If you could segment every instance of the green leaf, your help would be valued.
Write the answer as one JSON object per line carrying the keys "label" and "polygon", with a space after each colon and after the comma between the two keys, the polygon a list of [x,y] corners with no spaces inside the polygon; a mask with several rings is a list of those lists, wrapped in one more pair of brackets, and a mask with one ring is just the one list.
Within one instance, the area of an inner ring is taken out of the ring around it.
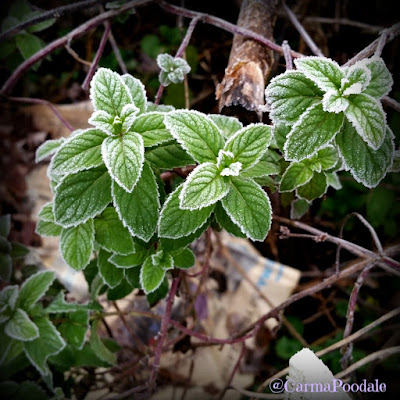
{"label": "green leaf", "polygon": [[45,311],[50,314],[53,313],[68,313],[82,310],[84,311],[88,311],[92,310],[99,311],[102,309],[100,305],[96,303],[82,304],[71,302],[65,302],[64,292],[61,290],[51,303],[46,307]]}
{"label": "green leaf", "polygon": [[94,242],[94,229],[93,220],[90,219],[86,222],[69,228],[63,229],[60,239],[60,250],[64,259],[68,265],[76,270],[82,270],[88,265],[92,251]]}
{"label": "green leaf", "polygon": [[97,129],[87,129],[73,136],[68,140],[64,142],[55,155],[52,160],[50,167],[51,174],[60,175],[69,174],[99,166],[103,163],[101,152],[101,145],[104,139],[108,137],[107,134]]}
{"label": "green leaf", "polygon": [[312,178],[309,182],[302,186],[297,188],[296,192],[299,197],[305,200],[311,201],[322,196],[322,195],[326,193],[327,187],[327,182],[325,174],[322,171],[321,173],[315,172]]}
{"label": "green leaf", "polygon": [[369,95],[361,94],[349,96],[349,107],[346,109],[345,114],[347,118],[352,124],[358,133],[362,138],[372,149],[377,150],[381,145],[385,136],[386,118],[381,103]]}
{"label": "green leaf", "polygon": [[345,163],[354,178],[365,186],[369,188],[375,187],[385,176],[392,163],[394,148],[392,134],[389,128],[386,128],[386,133],[384,141],[379,149],[375,151],[370,148],[359,136],[352,125],[346,121],[343,129],[336,138],[336,142],[339,148],[339,152]]}
{"label": "green leaf", "polygon": [[23,400],[28,398],[30,400],[42,400],[48,398],[46,394],[39,385],[33,382],[29,381],[18,382],[8,381],[4,381],[0,383],[0,392],[3,398],[9,400]]}
{"label": "green leaf", "polygon": [[228,182],[222,176],[216,164],[210,163],[205,163],[198,166],[188,177],[183,184],[179,197],[180,201],[179,207],[182,209],[193,210],[201,209],[210,205],[214,204],[225,196],[228,192],[230,188]]}
{"label": "green leaf", "polygon": [[41,39],[36,36],[29,33],[23,32],[15,36],[16,45],[22,56],[26,60],[39,51],[43,48],[43,43]]}
{"label": "green leaf", "polygon": [[8,321],[5,326],[5,333],[11,338],[22,341],[29,341],[33,340],[38,337],[39,333],[37,326],[33,323],[26,312],[19,308],[15,310],[14,315]]}
{"label": "green leaf", "polygon": [[110,365],[114,365],[116,362],[116,355],[107,348],[101,340],[98,335],[97,328],[99,320],[95,320],[92,325],[90,339],[90,344],[95,354],[101,359],[106,362]]}
{"label": "green leaf", "polygon": [[159,54],[157,57],[157,63],[161,70],[159,77],[160,82],[163,86],[167,86],[171,83],[179,83],[183,82],[185,75],[189,73],[191,69],[189,65],[185,59],[178,57],[173,57],[168,54]]}
{"label": "green leaf", "polygon": [[58,236],[61,234],[63,227],[52,222],[41,220],[40,219],[36,225],[36,227],[35,232],[44,237]]}
{"label": "green leaf", "polygon": [[222,200],[222,204],[225,210],[234,223],[239,226],[242,232],[253,241],[263,241],[267,235],[270,228],[271,220],[271,207],[269,199],[266,193],[251,178],[231,177],[231,184],[232,187],[227,196]]}
{"label": "green leaf", "polygon": [[150,112],[141,115],[136,118],[130,130],[140,134],[142,138],[145,147],[150,147],[165,142],[170,141],[173,139],[169,131],[165,126],[164,121],[165,114],[158,112]]}
{"label": "green leaf", "polygon": [[116,210],[112,207],[107,207],[100,216],[98,216],[94,219],[95,237],[96,242],[100,244],[105,249],[108,251],[120,254],[127,254],[133,252],[134,248],[134,244],[128,229],[123,224],[119,218]]}
{"label": "green leaf", "polygon": [[150,167],[145,162],[140,179],[130,194],[114,182],[112,186],[114,205],[119,216],[123,223],[129,230],[132,235],[138,237],[146,242],[152,237],[156,230],[157,226],[159,207],[159,197],[157,185],[154,175]]}
{"label": "green leaf", "polygon": [[10,255],[0,252],[0,279],[6,282],[9,282],[11,278],[12,272],[12,260]]}
{"label": "green leaf", "polygon": [[346,110],[349,105],[350,104],[348,99],[340,94],[336,91],[335,90],[331,90],[327,92],[326,92],[323,98],[322,102],[323,110],[330,113],[335,113],[337,114]]}
{"label": "green leaf", "polygon": [[124,276],[124,269],[117,267],[109,261],[109,257],[110,258],[112,254],[102,249],[99,251],[98,262],[99,272],[105,284],[111,288],[118,286],[122,280]]}
{"label": "green leaf", "polygon": [[93,78],[91,82],[90,95],[95,111],[100,110],[105,111],[114,117],[120,115],[124,106],[133,102],[128,87],[121,78],[120,75],[106,68],[99,68]]}
{"label": "green leaf", "polygon": [[307,212],[309,208],[309,204],[307,200],[301,199],[296,199],[291,203],[290,218],[293,219],[299,219]]}
{"label": "green leaf", "polygon": [[371,96],[378,99],[388,94],[391,90],[393,84],[393,80],[392,76],[390,72],[387,68],[382,58],[372,57],[374,58],[369,59],[366,65],[371,72],[371,80],[366,88],[363,93]]}
{"label": "green leaf", "polygon": [[271,107],[270,118],[276,123],[283,123],[291,125],[297,121],[300,117],[308,108],[321,100],[323,94],[317,86],[301,72],[295,71],[288,71],[283,74],[279,75],[271,80],[266,90],[266,98]]}
{"label": "green leaf", "polygon": [[264,154],[272,139],[271,127],[263,124],[251,124],[232,135],[225,145],[224,150],[232,152],[234,156],[233,162],[240,162],[244,171],[250,168],[256,164]]}
{"label": "green leaf", "polygon": [[169,289],[168,280],[166,276],[165,276],[159,287],[154,291],[150,293],[147,294],[147,300],[149,304],[150,307],[152,307],[161,300],[167,296]]}
{"label": "green leaf", "polygon": [[315,82],[322,91],[339,90],[341,86],[341,81],[344,77],[344,74],[342,70],[336,62],[328,58],[322,57],[310,56],[296,59],[294,62],[298,70],[299,70],[308,78]]}
{"label": "green leaf", "polygon": [[175,108],[171,105],[156,104],[152,102],[149,101],[145,104],[147,104],[147,112],[150,112],[155,111],[165,113],[175,110]]}
{"label": "green leaf", "polygon": [[48,140],[41,144],[37,149],[35,153],[35,162],[38,163],[41,161],[54,154],[65,141],[65,138],[59,138],[61,139],[49,140]]}
{"label": "green leaf", "polygon": [[215,123],[222,133],[225,138],[229,138],[235,134],[238,131],[243,128],[242,124],[237,118],[218,114],[209,114],[208,117]]}
{"label": "green leaf", "polygon": [[123,279],[121,283],[117,286],[114,288],[108,290],[107,293],[107,299],[110,301],[115,301],[121,299],[122,299],[128,295],[132,292],[134,288],[129,282],[127,279]]}
{"label": "green leaf", "polygon": [[338,176],[336,172],[331,172],[329,173],[325,172],[325,174],[327,181],[328,186],[330,186],[334,188],[335,190],[339,190],[342,189],[342,185]]}
{"label": "green leaf", "polygon": [[105,111],[100,110],[94,112],[89,119],[88,122],[95,127],[103,132],[108,135],[114,135],[118,134],[118,130],[122,127],[120,125],[116,126],[114,123],[116,117],[114,117]]}
{"label": "green leaf", "polygon": [[[27,28],[27,31],[31,33],[34,33],[42,31],[48,28],[53,25],[56,21],[58,19],[54,18],[51,18],[53,19],[46,20],[38,23]],[[32,17],[34,15],[38,15],[40,14],[40,10],[39,12],[36,13],[36,12],[31,13]]]}
{"label": "green leaf", "polygon": [[160,286],[164,279],[166,271],[160,264],[156,264],[153,259],[154,255],[147,258],[143,264],[140,273],[140,282],[143,289],[146,294],[153,292]]}
{"label": "green leaf", "polygon": [[322,108],[322,104],[316,104],[307,110],[293,127],[288,137],[284,147],[286,160],[299,161],[311,156],[330,142],[340,130],[343,124],[344,117],[343,113],[337,114],[324,112]]}
{"label": "green leaf", "polygon": [[128,74],[121,75],[123,81],[126,85],[132,98],[134,104],[139,110],[140,114],[145,112],[147,108],[147,100],[145,87],[139,79],[135,78]]}
{"label": "green leaf", "polygon": [[97,167],[86,171],[82,171],[65,177],[57,187],[54,202],[54,208],[55,222],[65,227],[75,226],[92,218],[103,211],[111,201],[111,179],[105,167]]}
{"label": "green leaf", "polygon": [[151,253],[148,249],[138,249],[134,253],[125,255],[114,254],[108,259],[111,263],[120,268],[129,268],[139,266],[144,262]]}
{"label": "green leaf", "polygon": [[53,202],[49,202],[45,204],[44,204],[38,213],[38,218],[41,220],[50,222],[54,222]]}
{"label": "green leaf", "polygon": [[206,115],[194,110],[188,111],[180,110],[182,111],[175,111],[166,115],[165,119],[165,123],[172,135],[181,145],[198,163],[211,162],[216,162],[219,151],[224,145],[224,139],[221,133],[215,124]]}
{"label": "green leaf", "polygon": [[174,262],[173,258],[171,254],[163,250],[159,250],[156,254],[151,255],[153,265],[160,266],[164,269],[167,270],[174,268]]}
{"label": "green leaf", "polygon": [[27,357],[30,361],[40,373],[43,377],[51,373],[46,361],[52,355],[59,353],[64,347],[65,343],[58,331],[48,319],[40,317],[34,320],[34,322],[37,326],[39,330],[39,337],[29,342],[24,342],[24,350]]}
{"label": "green leaf", "polygon": [[310,181],[313,176],[314,172],[310,167],[308,162],[298,162],[300,163],[292,162],[286,170],[282,177],[280,184],[280,192],[289,192],[293,190],[298,187],[303,185]]}
{"label": "green leaf", "polygon": [[214,204],[198,210],[184,210],[179,207],[180,198],[179,199],[183,186],[181,185],[172,193],[168,197],[161,211],[159,222],[159,236],[162,237],[174,239],[189,235],[194,232],[205,223],[207,219],[213,210]]}
{"label": "green leaf", "polygon": [[273,124],[272,131],[274,136],[273,141],[274,141],[277,148],[283,152],[284,142],[285,144],[287,136],[291,130],[291,126],[283,124],[284,123],[278,123],[274,125]]}
{"label": "green leaf", "polygon": [[360,61],[346,70],[346,77],[342,81],[340,92],[345,96],[352,94],[358,94],[362,92],[366,88],[370,81],[371,77],[371,73],[369,69],[365,65],[365,61]]}
{"label": "green leaf", "polygon": [[281,170],[279,162],[275,160],[274,156],[271,154],[276,154],[271,150],[267,150],[267,152],[263,155],[258,163],[241,174],[241,176],[246,177],[253,177],[253,178],[266,176],[271,175],[279,174]]}
{"label": "green leaf", "polygon": [[51,271],[40,271],[30,276],[22,285],[20,289],[16,305],[19,308],[26,310],[28,310],[44,295],[55,279],[55,273]]}
{"label": "green leaf", "polygon": [[153,165],[158,168],[163,169],[172,169],[176,167],[183,167],[189,165],[196,164],[192,157],[187,154],[177,143],[168,143],[163,145],[152,148],[146,151],[145,156],[146,160]]}
{"label": "green leaf", "polygon": [[398,151],[397,149],[394,153],[393,163],[389,170],[389,172],[400,172],[400,148]]}
{"label": "green leaf", "polygon": [[82,349],[85,342],[86,333],[89,329],[89,311],[85,310],[78,310],[74,312],[70,312],[67,316],[63,318],[63,322],[58,326],[58,329],[64,339],[71,345],[78,349]]}
{"label": "green leaf", "polygon": [[328,146],[316,152],[318,153],[309,159],[309,163],[310,168],[318,172],[321,172],[321,170],[327,170],[333,168],[337,163],[339,159],[337,150],[332,146]]}
{"label": "green leaf", "polygon": [[[131,127],[136,119],[136,115],[138,114],[139,110],[135,105],[131,104],[126,104],[123,108],[121,112],[120,120],[122,121],[121,130],[122,133],[127,133],[130,129],[131,131]],[[119,121],[116,117],[116,121],[114,121],[114,125],[117,121],[118,122],[117,126],[119,125]]]}
{"label": "green leaf", "polygon": [[14,243],[11,243],[11,252],[10,254],[13,259],[22,258],[26,256],[30,251],[29,248],[24,245],[21,244],[16,242],[12,242]]}
{"label": "green leaf", "polygon": [[18,290],[18,286],[16,285],[8,285],[3,288],[0,292],[0,313],[2,313],[8,306],[12,311],[15,307],[18,296],[19,291]]}
{"label": "green leaf", "polygon": [[117,182],[119,186],[123,187],[127,192],[131,192],[137,183],[140,177],[142,171],[144,159],[144,154],[143,139],[136,133],[130,132],[120,137],[109,137],[104,140],[101,149],[104,162],[112,179]]}
{"label": "green leaf", "polygon": [[238,225],[235,224],[226,212],[222,206],[221,203],[218,203],[215,208],[214,213],[217,222],[222,229],[224,229],[231,234],[237,237],[245,238],[246,236],[241,230]]}
{"label": "green leaf", "polygon": [[133,288],[136,288],[141,289],[140,276],[140,272],[141,268],[129,268],[125,270],[125,275],[126,279]]}
{"label": "green leaf", "polygon": [[183,250],[173,255],[173,260],[175,267],[182,269],[187,269],[193,267],[195,264],[195,256],[192,250],[188,248],[184,248]]}

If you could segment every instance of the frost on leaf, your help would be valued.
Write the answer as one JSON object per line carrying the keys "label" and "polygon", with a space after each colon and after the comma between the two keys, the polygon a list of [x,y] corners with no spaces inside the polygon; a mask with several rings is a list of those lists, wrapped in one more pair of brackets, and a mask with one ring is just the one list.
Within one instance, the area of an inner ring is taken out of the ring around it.
{"label": "frost on leaf", "polygon": [[160,112],[148,112],[137,117],[131,127],[131,130],[141,135],[145,147],[150,147],[173,139],[169,131],[165,126],[164,121],[165,114]]}
{"label": "frost on leaf", "polygon": [[328,186],[326,177],[323,172],[315,172],[311,180],[307,183],[305,185],[301,186],[296,189],[297,196],[305,200],[310,201],[320,197],[325,194]]}
{"label": "frost on leaf", "polygon": [[143,289],[146,294],[154,292],[161,284],[163,282],[166,271],[161,265],[156,265],[153,260],[152,256],[149,256],[143,264],[140,273],[140,282]]}
{"label": "frost on leaf", "polygon": [[378,99],[388,94],[391,90],[393,84],[393,80],[392,76],[390,72],[387,68],[382,58],[378,58],[372,57],[369,61],[366,66],[371,72],[371,79],[369,84],[363,93],[371,96]]}
{"label": "frost on leaf", "polygon": [[223,208],[235,224],[239,226],[242,232],[253,241],[263,241],[267,235],[271,222],[271,207],[269,199],[266,193],[252,179],[237,177],[231,177],[231,183],[232,187],[227,196],[222,201]]}
{"label": "frost on leaf", "polygon": [[54,156],[50,165],[49,170],[51,175],[61,175],[68,174],[84,170],[101,165],[103,162],[101,155],[101,145],[105,138],[107,138],[107,134],[97,129],[87,129],[72,137],[62,145]]}
{"label": "frost on leaf", "polygon": [[296,59],[294,62],[298,70],[300,70],[306,77],[310,79],[318,85],[318,87],[324,91],[337,90],[341,88],[341,82],[344,77],[344,73],[336,62],[328,58],[322,57],[311,56],[309,57],[304,57]]}
{"label": "frost on leaf", "polygon": [[155,254],[151,255],[153,265],[162,267],[164,270],[168,270],[173,268],[174,266],[174,260],[172,256],[168,253],[163,250],[159,251]]}
{"label": "frost on leaf", "polygon": [[37,163],[41,161],[54,154],[58,149],[64,142],[66,138],[59,138],[61,139],[49,140],[48,140],[41,144],[37,149],[35,155],[35,162]]}
{"label": "frost on leaf", "polygon": [[314,156],[309,159],[309,164],[311,168],[315,171],[320,172],[323,170],[327,170],[333,168],[337,164],[338,160],[338,153],[335,147],[330,145],[318,151]]}
{"label": "frost on leaf", "polygon": [[156,147],[151,148],[146,151],[145,156],[146,160],[156,168],[165,169],[171,169],[177,167],[183,167],[189,165],[195,164],[194,159],[185,151],[181,147],[175,140],[171,143],[166,143]]}
{"label": "frost on leaf", "polygon": [[110,262],[109,259],[112,254],[103,249],[99,250],[98,262],[98,266],[100,275],[103,281],[108,287],[113,288],[119,285],[124,277],[124,268],[119,268]]}
{"label": "frost on leaf", "polygon": [[142,82],[138,79],[133,77],[129,74],[125,74],[120,77],[126,85],[129,91],[134,104],[139,110],[139,114],[146,112],[147,108],[147,102],[146,91],[144,86]]}
{"label": "frost on leaf", "polygon": [[394,146],[391,132],[389,128],[386,128],[386,133],[382,145],[376,150],[371,149],[357,133],[352,125],[348,121],[344,125],[343,131],[339,133],[336,139],[340,154],[354,178],[368,188],[376,187],[385,176],[393,161]]}
{"label": "frost on leaf", "polygon": [[139,179],[142,171],[144,159],[144,152],[143,141],[140,135],[134,132],[130,132],[122,136],[109,137],[104,140],[101,149],[104,162],[112,179],[127,191],[131,192]]}
{"label": "frost on leaf", "polygon": [[281,122],[290,125],[296,122],[303,113],[311,106],[322,99],[323,92],[309,79],[300,72],[296,71],[289,71],[272,79],[266,89],[266,100],[271,106],[270,118],[276,123]]}
{"label": "frost on leaf", "polygon": [[197,210],[184,210],[179,207],[180,200],[179,197],[183,187],[183,185],[181,185],[172,193],[168,197],[161,211],[159,222],[159,236],[161,237],[175,239],[189,235],[193,233],[206,222],[214,208],[214,204]]}
{"label": "frost on leaf", "polygon": [[91,82],[90,95],[95,111],[101,110],[106,112],[113,117],[120,115],[124,106],[133,103],[129,90],[127,86],[122,79],[119,74],[105,68],[99,68]]}
{"label": "frost on leaf", "polygon": [[357,95],[349,96],[349,105],[345,112],[346,117],[352,124],[357,132],[362,138],[372,149],[377,150],[383,142],[385,135],[386,120],[384,111],[380,102],[371,96],[364,94]]}
{"label": "frost on leaf", "polygon": [[287,138],[284,148],[285,152],[285,159],[290,160],[299,161],[312,155],[320,149],[326,146],[335,136],[340,130],[342,126],[344,118],[343,113],[336,114],[323,111],[322,104],[316,104],[303,114],[297,123],[293,127]]}
{"label": "frost on leaf", "polygon": [[348,99],[337,93],[339,92],[333,90],[325,93],[325,94],[322,101],[323,110],[327,112],[334,113],[339,113],[345,111],[348,106],[349,106],[349,102]]}
{"label": "frost on leaf", "polygon": [[188,63],[183,58],[177,57],[173,57],[168,54],[159,54],[157,57],[157,63],[161,70],[159,77],[160,82],[163,86],[167,86],[172,83],[180,83],[184,81],[184,76],[190,72],[190,67]]}
{"label": "frost on leaf", "polygon": [[400,150],[396,150],[394,153],[393,163],[389,171],[392,172],[400,172]]}
{"label": "frost on leaf", "polygon": [[358,66],[356,64],[348,69],[346,72],[346,77],[342,79],[340,92],[345,96],[352,94],[358,94],[362,92],[366,88],[369,83],[371,79],[371,73],[369,69],[362,64]]}
{"label": "frost on leaf", "polygon": [[242,124],[237,118],[218,114],[209,114],[208,116],[218,127],[222,133],[225,138],[228,138],[235,134],[237,131],[243,128]]}
{"label": "frost on leaf", "polygon": [[120,117],[121,121],[121,132],[124,133],[128,132],[136,118],[137,113],[138,114],[139,110],[135,105],[131,104],[128,104],[123,107]]}
{"label": "frost on leaf", "polygon": [[105,167],[91,168],[93,169],[66,176],[57,187],[54,202],[54,208],[55,222],[65,227],[75,226],[84,222],[102,212],[111,201],[111,179]]}
{"label": "frost on leaf", "polygon": [[216,164],[210,163],[204,163],[197,167],[188,177],[183,184],[182,190],[179,196],[180,202],[179,206],[182,209],[192,210],[201,209],[215,203],[224,197],[228,192],[230,187],[227,181],[223,178]]}
{"label": "frost on leaf", "polygon": [[175,111],[166,115],[165,120],[165,125],[170,131],[172,135],[180,144],[198,163],[211,162],[216,162],[219,151],[224,147],[224,138],[216,125],[205,114],[195,111]]}
{"label": "frost on leaf", "polygon": [[95,111],[89,119],[88,122],[92,125],[94,126],[108,135],[113,135],[118,133],[115,129],[115,127],[113,123],[114,121],[114,117],[107,112],[100,110],[99,111]]}
{"label": "frost on leaf", "polygon": [[313,171],[309,166],[307,162],[301,162],[297,163],[292,163],[286,170],[282,177],[280,184],[280,192],[289,192],[293,190],[297,187],[305,184],[310,181],[314,173]]}

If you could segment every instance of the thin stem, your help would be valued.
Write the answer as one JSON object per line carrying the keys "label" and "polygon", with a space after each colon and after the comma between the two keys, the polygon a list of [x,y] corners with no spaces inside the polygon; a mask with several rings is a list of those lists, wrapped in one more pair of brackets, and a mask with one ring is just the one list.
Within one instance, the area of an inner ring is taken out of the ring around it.
{"label": "thin stem", "polygon": [[388,96],[385,96],[381,98],[382,102],[386,104],[395,110],[395,111],[400,112],[400,103],[394,99]]}
{"label": "thin stem", "polygon": [[152,0],[134,0],[117,9],[111,10],[96,16],[73,30],[66,35],[50,43],[38,52],[23,62],[5,82],[1,90],[1,94],[6,94],[13,89],[15,85],[24,73],[27,70],[38,61],[44,58],[58,48],[63,46],[71,40],[79,37],[105,21],[136,7],[154,1]]}
{"label": "thin stem", "polygon": [[19,102],[25,103],[38,104],[44,105],[50,108],[56,116],[65,127],[72,132],[74,129],[69,123],[69,122],[64,119],[58,111],[54,104],[48,101],[41,99],[34,98],[18,97],[8,97],[6,98],[10,101]]}
{"label": "thin stem", "polygon": [[111,25],[109,21],[105,21],[104,26],[105,24],[105,29],[103,34],[97,51],[95,57],[92,62],[88,72],[82,85],[82,89],[85,91],[88,91],[90,83],[96,70],[101,57],[104,51],[105,46],[107,42],[111,29]]}
{"label": "thin stem", "polygon": [[315,22],[325,24],[336,24],[348,26],[353,26],[361,29],[375,34],[378,33],[385,28],[381,26],[372,25],[357,21],[355,21],[345,18],[330,18],[313,16],[311,17],[306,17],[305,20],[307,22]]}
{"label": "thin stem", "polygon": [[120,52],[118,45],[112,32],[111,30],[108,37],[108,39],[112,48],[117,61],[121,70],[123,74],[127,74],[128,72],[127,68],[123,59]]}
{"label": "thin stem", "polygon": [[0,43],[9,38],[17,34],[23,30],[29,27],[37,24],[44,21],[55,18],[57,19],[66,14],[70,12],[77,11],[81,9],[87,9],[99,4],[104,3],[109,0],[84,0],[86,1],[77,2],[72,4],[59,7],[53,9],[45,12],[26,21],[0,34]]}
{"label": "thin stem", "polygon": [[287,6],[285,2],[282,3],[283,7],[288,16],[290,20],[293,24],[312,52],[314,54],[318,56],[324,57],[324,55],[312,39],[291,9]]}
{"label": "thin stem", "polygon": [[282,44],[282,47],[286,65],[286,70],[293,70],[293,61],[292,57],[290,53],[290,47],[287,40],[284,40]]}
{"label": "thin stem", "polygon": [[160,365],[160,361],[163,348],[163,344],[167,335],[168,325],[173,321],[170,321],[170,317],[173,304],[180,279],[175,277],[172,282],[172,283],[166,303],[166,307],[164,315],[161,324],[161,328],[158,339],[157,344],[156,350],[155,350],[153,363],[149,378],[148,387],[150,393],[154,390],[155,384],[159,369]]}
{"label": "thin stem", "polygon": [[161,97],[165,87],[164,85],[160,84],[160,85],[155,98],[154,104],[158,105],[160,103]]}

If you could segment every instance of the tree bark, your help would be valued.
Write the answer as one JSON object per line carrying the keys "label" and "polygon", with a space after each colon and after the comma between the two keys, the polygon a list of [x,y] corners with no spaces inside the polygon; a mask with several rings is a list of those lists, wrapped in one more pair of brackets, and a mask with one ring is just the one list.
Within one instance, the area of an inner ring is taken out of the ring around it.
{"label": "tree bark", "polygon": [[[260,121],[262,116],[258,106],[264,105],[264,97],[265,83],[274,62],[274,54],[272,50],[250,39],[235,34],[230,56],[223,80],[218,86],[216,92],[216,97],[219,102],[219,111],[223,114],[236,116],[244,123]],[[278,0],[243,0],[237,23],[238,26],[244,27],[264,36],[269,40],[273,40],[273,32],[276,16],[276,11]]]}

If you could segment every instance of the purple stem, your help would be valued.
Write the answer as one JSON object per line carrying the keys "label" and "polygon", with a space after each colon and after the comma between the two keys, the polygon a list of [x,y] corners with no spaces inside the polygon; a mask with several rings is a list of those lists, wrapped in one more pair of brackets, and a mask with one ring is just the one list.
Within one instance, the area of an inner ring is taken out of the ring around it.
{"label": "purple stem", "polygon": [[107,42],[111,29],[111,25],[110,21],[105,21],[105,30],[101,39],[97,52],[88,72],[82,85],[82,89],[85,91],[88,91],[90,83],[96,70],[101,57],[104,51],[105,46]]}
{"label": "purple stem", "polygon": [[287,41],[288,40],[284,40],[282,44],[282,49],[283,49],[286,66],[286,70],[293,70],[293,61],[292,57],[290,53],[290,47]]}
{"label": "purple stem", "polygon": [[161,97],[165,87],[164,85],[160,84],[159,89],[158,89],[154,103],[154,104],[158,105],[160,103]]}

